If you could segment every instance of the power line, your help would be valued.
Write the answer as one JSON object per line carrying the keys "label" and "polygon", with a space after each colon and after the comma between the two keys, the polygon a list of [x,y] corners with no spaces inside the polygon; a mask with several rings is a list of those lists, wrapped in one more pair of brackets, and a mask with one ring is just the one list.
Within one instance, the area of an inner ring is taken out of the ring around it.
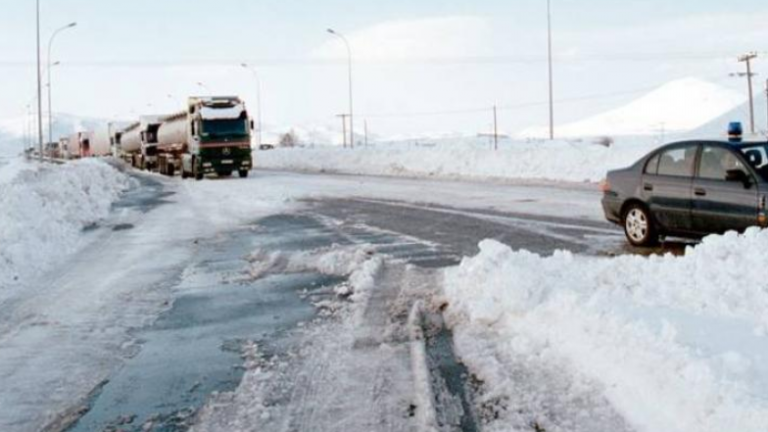
{"label": "power line", "polygon": [[[702,61],[707,60],[729,59],[733,57],[733,52],[673,52],[665,53],[602,53],[571,55],[554,55],[553,59],[560,63],[601,62]],[[411,57],[399,59],[359,59],[356,63],[363,65],[451,65],[474,64],[480,65],[517,64],[539,64],[548,62],[547,56],[534,55],[524,56],[503,56],[417,57]],[[221,67],[235,67],[244,61],[240,59],[179,59],[167,60],[126,59],[120,60],[92,60],[68,61],[67,67],[88,68],[160,68],[214,66]],[[246,63],[259,67],[296,66],[334,66],[347,63],[346,59],[265,58],[267,59],[251,59]],[[0,60],[0,68],[33,67],[35,62],[24,60]],[[757,51],[757,54],[768,56],[768,50]]]}

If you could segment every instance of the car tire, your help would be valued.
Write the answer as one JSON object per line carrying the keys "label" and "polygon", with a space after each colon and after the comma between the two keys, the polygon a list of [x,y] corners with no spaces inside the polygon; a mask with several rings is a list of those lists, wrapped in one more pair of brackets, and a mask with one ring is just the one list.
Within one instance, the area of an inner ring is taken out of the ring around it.
{"label": "car tire", "polygon": [[624,213],[623,222],[624,231],[627,239],[633,246],[642,247],[656,246],[659,242],[659,236],[655,227],[651,214],[645,206],[636,203],[629,206]]}

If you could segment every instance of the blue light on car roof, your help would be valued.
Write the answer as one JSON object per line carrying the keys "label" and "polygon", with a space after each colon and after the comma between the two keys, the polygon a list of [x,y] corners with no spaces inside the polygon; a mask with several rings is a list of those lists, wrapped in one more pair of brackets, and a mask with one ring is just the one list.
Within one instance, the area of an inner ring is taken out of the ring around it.
{"label": "blue light on car roof", "polygon": [[728,128],[728,133],[729,141],[739,143],[737,142],[742,142],[743,131],[742,122],[730,122]]}

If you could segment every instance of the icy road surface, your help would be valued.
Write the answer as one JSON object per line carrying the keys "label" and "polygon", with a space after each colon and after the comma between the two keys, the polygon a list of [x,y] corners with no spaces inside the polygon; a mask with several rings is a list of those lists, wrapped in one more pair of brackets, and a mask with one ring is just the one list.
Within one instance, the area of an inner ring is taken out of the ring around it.
{"label": "icy road surface", "polygon": [[299,430],[478,430],[486,413],[478,413],[472,401],[478,388],[453,353],[451,338],[436,311],[439,270],[477,252],[478,242],[487,238],[548,255],[560,248],[591,255],[628,254],[619,230],[601,221],[598,192],[591,186],[545,186],[396,179],[312,174],[256,173],[252,179],[194,182],[139,175],[141,186],[127,193],[105,221],[83,233],[89,246],[14,292],[0,304],[0,427],[3,432],[51,431],[164,430],[236,431],[253,429],[286,431]]}

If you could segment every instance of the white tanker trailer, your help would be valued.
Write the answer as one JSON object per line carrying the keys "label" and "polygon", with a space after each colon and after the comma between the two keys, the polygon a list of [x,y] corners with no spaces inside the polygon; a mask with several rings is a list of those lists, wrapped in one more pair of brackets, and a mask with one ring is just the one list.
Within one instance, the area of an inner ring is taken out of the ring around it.
{"label": "white tanker trailer", "polygon": [[90,156],[95,157],[104,157],[112,155],[110,131],[108,127],[102,127],[90,133]]}
{"label": "white tanker trailer", "polygon": [[193,177],[199,180],[206,174],[216,174],[220,176],[228,176],[237,171],[241,177],[247,177],[252,165],[251,154],[251,131],[253,127],[244,103],[239,97],[190,97],[186,110],[163,118],[158,132],[157,157],[158,172],[171,176],[179,169],[182,174],[182,178]]}
{"label": "white tanker trailer", "polygon": [[113,139],[119,142],[119,152],[120,156],[135,168],[153,170],[157,163],[157,132],[160,125],[160,121],[158,116],[142,116],[140,120],[115,133]]}
{"label": "white tanker trailer", "polygon": [[61,150],[64,157],[68,159],[75,159],[89,157],[91,156],[91,150],[92,132],[77,132],[67,138],[63,148]]}

